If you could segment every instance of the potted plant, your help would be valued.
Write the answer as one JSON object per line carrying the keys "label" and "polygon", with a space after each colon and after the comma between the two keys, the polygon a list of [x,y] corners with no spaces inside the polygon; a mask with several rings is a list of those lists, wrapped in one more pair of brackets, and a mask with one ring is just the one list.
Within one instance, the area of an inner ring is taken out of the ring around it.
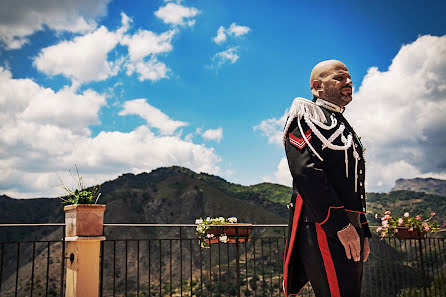
{"label": "potted plant", "polygon": [[59,185],[68,195],[59,198],[65,203],[70,205],[64,205],[66,230],[65,235],[68,237],[91,236],[103,236],[103,228],[104,214],[106,206],[102,205],[96,204],[101,194],[99,185],[87,188],[82,177],[80,174],[76,165],[76,177],[69,171],[76,183],[76,187],[71,187],[64,184],[58,175],[61,184]]}
{"label": "potted plant", "polygon": [[376,219],[381,219],[381,226],[375,230],[380,234],[381,237],[389,237],[396,236],[401,239],[420,238],[424,238],[428,232],[434,233],[439,231],[439,227],[437,223],[431,221],[435,214],[436,213],[432,212],[429,218],[423,221],[420,215],[410,217],[412,216],[407,212],[401,217],[392,216],[391,211],[386,211],[383,217],[379,217],[377,213],[375,216]]}
{"label": "potted plant", "polygon": [[203,248],[209,248],[209,244],[221,242],[226,243],[244,242],[250,240],[249,236],[252,230],[252,224],[242,223],[237,223],[237,217],[231,217],[226,219],[222,217],[214,218],[207,217],[206,219],[198,218],[195,222],[197,226],[196,229],[196,235],[199,239],[200,246]]}

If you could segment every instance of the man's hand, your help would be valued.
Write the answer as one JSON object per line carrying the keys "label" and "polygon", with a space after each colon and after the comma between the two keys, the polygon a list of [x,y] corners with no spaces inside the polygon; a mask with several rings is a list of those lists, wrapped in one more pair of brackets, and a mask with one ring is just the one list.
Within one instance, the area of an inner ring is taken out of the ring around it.
{"label": "man's hand", "polygon": [[364,239],[364,257],[363,261],[366,262],[370,253],[370,249],[368,239],[366,236]]}
{"label": "man's hand", "polygon": [[356,262],[360,260],[360,250],[361,252],[360,238],[354,226],[350,224],[349,223],[348,227],[342,230],[337,232],[338,237],[341,242],[343,245],[348,259],[352,259]]}

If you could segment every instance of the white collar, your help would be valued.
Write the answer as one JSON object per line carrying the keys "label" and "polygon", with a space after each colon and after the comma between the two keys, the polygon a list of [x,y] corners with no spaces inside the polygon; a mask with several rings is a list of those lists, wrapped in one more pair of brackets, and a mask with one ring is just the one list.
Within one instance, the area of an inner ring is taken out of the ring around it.
{"label": "white collar", "polygon": [[344,110],[345,109],[333,103],[320,98],[317,98],[316,102],[315,102],[317,105],[332,111],[342,113]]}

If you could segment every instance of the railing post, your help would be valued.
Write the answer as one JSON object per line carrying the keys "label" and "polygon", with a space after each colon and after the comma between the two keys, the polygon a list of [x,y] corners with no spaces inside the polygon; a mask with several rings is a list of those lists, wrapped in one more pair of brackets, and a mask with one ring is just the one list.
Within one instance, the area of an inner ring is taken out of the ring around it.
{"label": "railing post", "polygon": [[66,277],[66,297],[98,297],[99,293],[100,269],[100,242],[106,239],[103,235],[103,216],[105,209],[105,205],[74,205],[65,207],[65,221],[66,225],[65,240],[67,244],[66,253],[68,257]]}

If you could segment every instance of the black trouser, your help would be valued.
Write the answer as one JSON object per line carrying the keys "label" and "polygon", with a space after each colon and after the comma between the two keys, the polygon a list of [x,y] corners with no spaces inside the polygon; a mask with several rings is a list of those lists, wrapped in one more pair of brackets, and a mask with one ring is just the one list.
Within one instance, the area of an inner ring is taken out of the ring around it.
{"label": "black trouser", "polygon": [[316,297],[358,297],[360,296],[363,267],[363,252],[364,236],[360,227],[355,227],[361,239],[361,260],[357,262],[346,257],[345,249],[339,240],[337,236],[330,236],[325,233],[318,223],[300,221],[297,233],[296,243],[298,243],[299,256],[304,266],[306,274],[314,290]]}

